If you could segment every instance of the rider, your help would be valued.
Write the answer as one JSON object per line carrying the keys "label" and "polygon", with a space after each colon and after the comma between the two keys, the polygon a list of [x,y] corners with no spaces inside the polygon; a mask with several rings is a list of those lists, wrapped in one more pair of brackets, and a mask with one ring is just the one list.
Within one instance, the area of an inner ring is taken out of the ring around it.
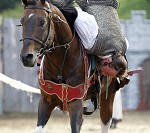
{"label": "rider", "polygon": [[[126,77],[127,75],[127,69],[128,65],[126,60],[125,55],[127,48],[128,43],[124,36],[122,35],[121,28],[117,11],[118,4],[117,0],[88,0],[87,7],[87,12],[84,12],[74,0],[74,6],[76,9],[78,13],[78,15],[74,23],[75,30],[76,30],[84,46],[90,53],[99,56],[100,68],[102,75],[108,75],[112,77]],[[87,2],[86,0],[83,1]]]}

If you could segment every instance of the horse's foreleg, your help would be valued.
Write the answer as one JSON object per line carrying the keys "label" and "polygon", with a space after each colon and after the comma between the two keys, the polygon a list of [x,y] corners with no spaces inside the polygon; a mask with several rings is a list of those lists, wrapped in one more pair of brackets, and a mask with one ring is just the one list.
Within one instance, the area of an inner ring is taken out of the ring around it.
{"label": "horse's foreleg", "polygon": [[100,113],[101,125],[101,129],[102,129],[101,133],[108,133],[108,129],[109,130],[112,118],[113,101],[114,100],[115,92],[109,92],[107,100],[106,98],[106,94],[105,92],[101,94],[100,99]]}
{"label": "horse's foreleg", "polygon": [[37,126],[34,133],[45,133],[45,131],[44,127],[46,124],[50,116],[52,111],[52,110],[56,107],[45,99],[45,98],[41,96],[41,98],[39,102],[38,111],[38,119]]}
{"label": "horse's foreleg", "polygon": [[82,117],[83,113],[83,104],[82,100],[77,100],[70,102],[68,105],[68,110],[70,118],[71,127],[72,133],[79,133],[80,131],[83,120],[83,115]]}

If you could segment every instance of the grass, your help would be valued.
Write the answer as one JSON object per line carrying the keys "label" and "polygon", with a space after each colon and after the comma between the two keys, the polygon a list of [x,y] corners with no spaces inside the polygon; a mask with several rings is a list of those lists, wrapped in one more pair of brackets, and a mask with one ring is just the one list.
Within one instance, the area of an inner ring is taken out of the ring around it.
{"label": "grass", "polygon": [[[147,18],[149,18],[150,20],[150,2],[149,2],[146,0],[119,0],[120,4],[120,6],[118,10],[119,17],[122,19],[129,19],[131,15],[131,10],[146,10],[147,12]],[[2,17],[7,17],[20,18],[22,16],[23,12],[24,8],[23,10],[23,5],[20,3],[18,3],[16,7],[17,8],[11,9],[6,9],[5,11],[1,12],[0,11],[0,15],[4,16]]]}

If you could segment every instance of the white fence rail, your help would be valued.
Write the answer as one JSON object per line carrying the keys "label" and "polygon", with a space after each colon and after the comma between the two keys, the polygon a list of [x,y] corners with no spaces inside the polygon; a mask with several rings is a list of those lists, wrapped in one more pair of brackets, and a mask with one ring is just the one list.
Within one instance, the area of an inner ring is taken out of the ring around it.
{"label": "white fence rail", "polygon": [[16,89],[23,91],[29,92],[32,93],[40,94],[40,90],[36,88],[35,88],[23,83],[20,81],[15,80],[1,73],[0,74],[0,81],[2,81],[7,84],[8,84]]}
{"label": "white fence rail", "polygon": [[[11,78],[24,83],[25,84],[30,85],[28,86],[27,86],[23,85],[25,89],[29,91],[30,89],[32,90],[29,86],[34,86],[32,87],[38,88],[38,81],[37,77],[39,67],[29,68],[27,68],[23,66],[21,61],[20,60],[20,53],[22,45],[23,44],[19,41],[21,38],[21,27],[17,27],[16,25],[20,23],[20,20],[18,19],[6,18],[5,20],[4,18],[3,29],[3,59],[4,69],[2,73],[5,75],[6,75]],[[33,101],[31,103],[30,100],[29,93],[28,93],[24,91],[19,91],[16,89],[12,89],[12,87],[10,85],[6,84],[4,84],[3,94],[3,105],[4,103],[3,110],[5,112],[37,112],[38,104],[40,96],[39,94],[32,94],[33,98],[32,96]],[[18,83],[14,85],[18,85],[20,89],[21,87],[20,83],[16,82]]]}

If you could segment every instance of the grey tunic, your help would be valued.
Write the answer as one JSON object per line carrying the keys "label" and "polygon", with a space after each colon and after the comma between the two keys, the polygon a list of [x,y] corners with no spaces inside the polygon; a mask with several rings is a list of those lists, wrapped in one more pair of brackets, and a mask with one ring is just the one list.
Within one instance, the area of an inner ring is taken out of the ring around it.
{"label": "grey tunic", "polygon": [[[122,35],[121,28],[120,24],[119,19],[116,8],[118,7],[118,1],[116,0],[88,0],[89,3],[86,2],[88,1],[86,0],[76,0],[80,6],[83,5],[85,6],[87,3],[87,8],[86,7],[87,12],[94,15],[99,26],[99,33],[97,37],[97,39],[94,45],[90,51],[93,54],[98,55],[102,55],[102,56],[107,54],[110,53],[122,52],[123,56],[125,54],[127,46],[126,47],[126,42],[124,36]],[[66,1],[74,1],[72,0],[63,0]],[[58,0],[52,0],[55,1],[60,1]]]}
{"label": "grey tunic", "polygon": [[80,6],[83,10],[86,10],[87,6],[96,5],[110,6],[111,6],[117,9],[119,4],[118,5],[118,1],[116,0],[76,0],[76,1]]}
{"label": "grey tunic", "polygon": [[[97,39],[94,45],[90,51],[92,54],[101,55],[105,55],[109,53],[118,53],[122,52],[123,56],[125,53],[127,48],[125,39],[123,35],[122,35],[120,23],[118,15],[116,8],[118,7],[118,1],[116,0],[88,0],[89,3],[89,4],[86,9],[87,12],[94,15],[99,26],[99,33],[97,37]],[[80,0],[86,2],[87,0]]]}
{"label": "grey tunic", "polygon": [[123,56],[125,53],[127,48],[125,39],[123,35],[122,35],[120,23],[118,15],[116,9],[110,6],[93,5],[88,7],[88,12],[94,15],[96,19],[99,26],[99,33],[97,37],[97,40],[94,45],[92,49],[91,50],[92,53],[98,55],[105,55],[109,53],[115,53],[122,52]]}
{"label": "grey tunic", "polygon": [[107,6],[111,6],[115,8],[118,8],[118,1],[116,0],[88,0],[90,6],[91,5],[100,5]]}

